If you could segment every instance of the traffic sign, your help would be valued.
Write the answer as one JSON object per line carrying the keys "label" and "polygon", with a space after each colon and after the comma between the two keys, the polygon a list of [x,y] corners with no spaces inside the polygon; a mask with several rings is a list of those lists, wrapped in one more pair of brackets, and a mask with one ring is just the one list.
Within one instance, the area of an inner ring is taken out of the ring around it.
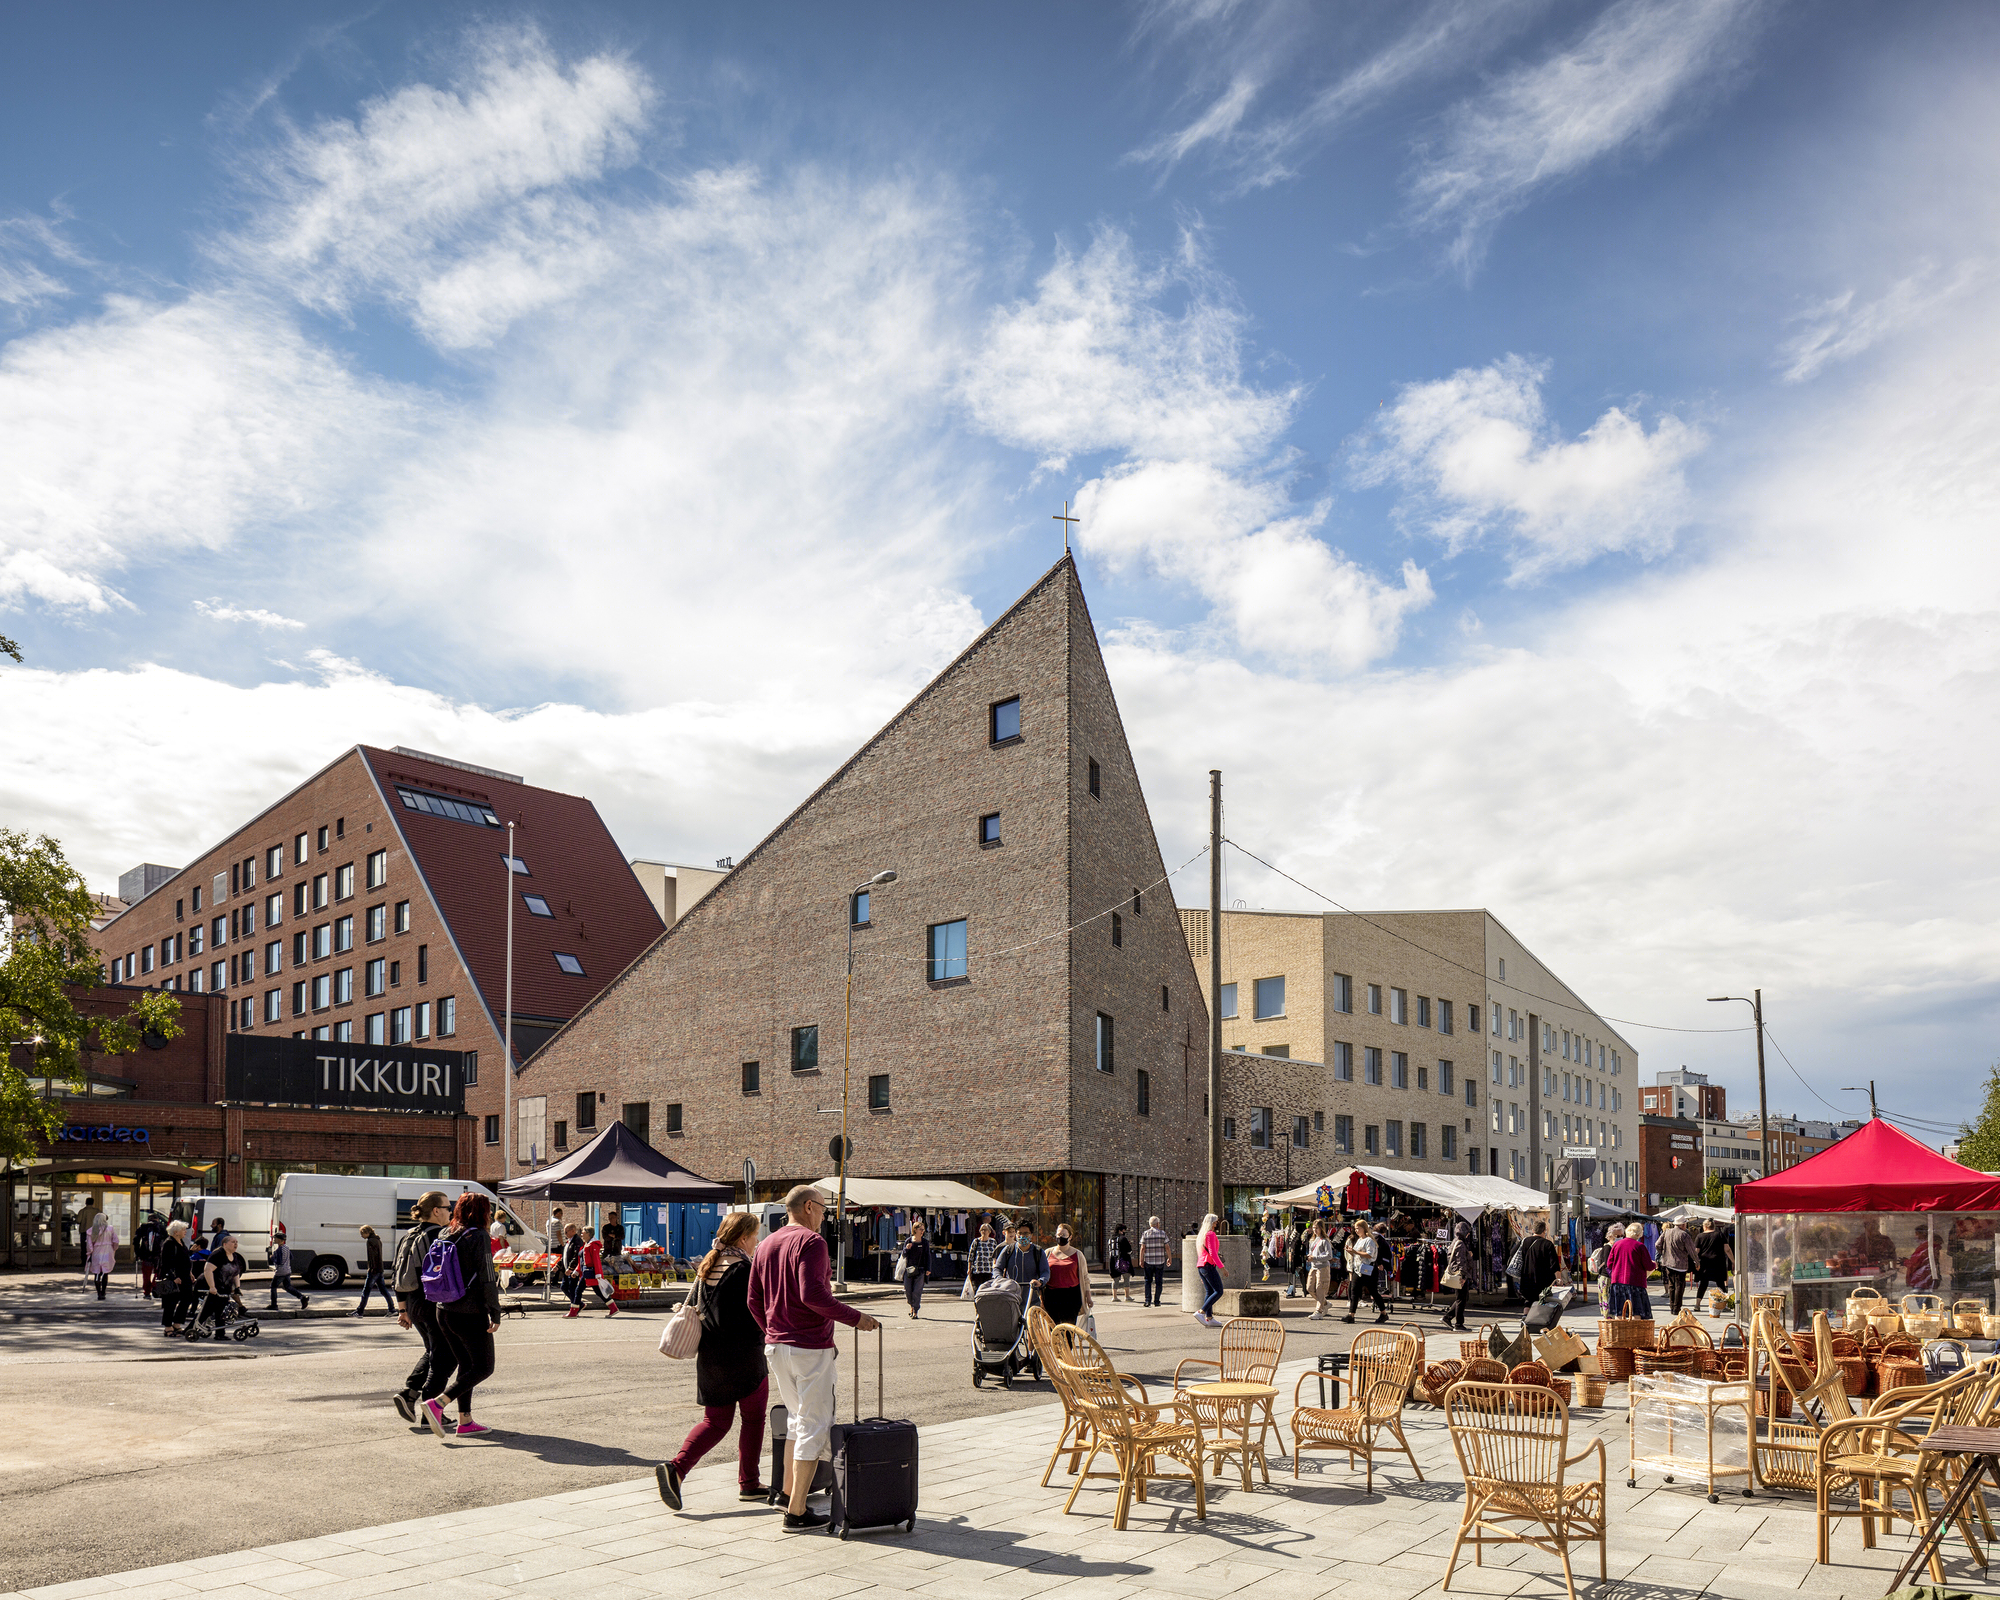
{"label": "traffic sign", "polygon": [[1575,1159],[1580,1158],[1595,1158],[1597,1151],[1595,1147],[1577,1146],[1564,1146],[1563,1155],[1567,1158]]}
{"label": "traffic sign", "polygon": [[[843,1149],[843,1139],[837,1135],[829,1142],[829,1156],[835,1164],[836,1172],[844,1170]],[[845,1140],[845,1161],[851,1161],[853,1150],[852,1140],[849,1138]]]}

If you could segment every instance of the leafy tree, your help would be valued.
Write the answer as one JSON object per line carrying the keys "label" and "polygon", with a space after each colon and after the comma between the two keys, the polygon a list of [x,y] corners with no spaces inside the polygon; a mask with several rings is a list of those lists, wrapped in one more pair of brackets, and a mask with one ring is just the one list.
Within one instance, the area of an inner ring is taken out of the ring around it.
{"label": "leafy tree", "polygon": [[1711,1170],[1706,1175],[1701,1201],[1704,1206],[1721,1207],[1725,1205],[1724,1186],[1719,1172]]}
{"label": "leafy tree", "polygon": [[25,660],[19,645],[4,635],[0,635],[0,653],[11,657],[16,664],[20,664]]}
{"label": "leafy tree", "polygon": [[1984,1171],[2000,1171],[2000,1063],[1989,1070],[1984,1103],[1979,1117],[1973,1124],[1961,1127],[1961,1140],[1957,1158],[1961,1164]]}
{"label": "leafy tree", "polygon": [[172,1038],[181,1034],[178,999],[164,991],[148,991],[120,1016],[89,1018],[77,1010],[69,989],[96,987],[104,982],[100,958],[88,939],[95,901],[81,879],[68,864],[57,840],[0,829],[0,970],[0,1041],[7,1049],[0,1066],[0,1160],[29,1161],[66,1120],[61,1102],[47,1099],[28,1081],[31,1075],[82,1086],[85,1044],[103,1054],[131,1054],[148,1032]]}

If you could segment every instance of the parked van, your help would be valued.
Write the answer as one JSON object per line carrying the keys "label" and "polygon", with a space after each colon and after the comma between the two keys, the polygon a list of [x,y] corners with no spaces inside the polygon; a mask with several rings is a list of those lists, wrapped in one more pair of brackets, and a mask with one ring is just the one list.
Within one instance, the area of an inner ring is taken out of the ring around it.
{"label": "parked van", "polygon": [[238,1240],[239,1253],[249,1262],[258,1266],[268,1265],[268,1241],[275,1217],[275,1201],[268,1197],[205,1195],[179,1201],[171,1209],[170,1220],[186,1220],[205,1243],[212,1236],[214,1225],[219,1219]]}
{"label": "parked van", "polygon": [[[285,1226],[296,1273],[321,1290],[337,1288],[349,1274],[365,1275],[367,1260],[366,1241],[359,1236],[362,1224],[372,1225],[381,1240],[385,1265],[392,1259],[397,1240],[413,1224],[412,1209],[416,1200],[429,1191],[440,1191],[453,1201],[467,1190],[486,1195],[510,1241],[532,1233],[517,1216],[485,1186],[469,1180],[410,1179],[293,1172],[280,1176],[274,1195],[276,1219]],[[233,1229],[235,1217],[224,1211]]]}

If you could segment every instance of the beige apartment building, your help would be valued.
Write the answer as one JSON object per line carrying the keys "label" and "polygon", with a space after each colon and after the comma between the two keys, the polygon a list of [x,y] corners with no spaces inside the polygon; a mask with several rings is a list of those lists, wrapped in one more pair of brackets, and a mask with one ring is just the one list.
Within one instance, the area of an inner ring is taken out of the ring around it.
{"label": "beige apartment building", "polygon": [[[1205,997],[1220,1008],[1224,1049],[1257,1058],[1225,1076],[1224,1166],[1231,1182],[1266,1189],[1288,1169],[1301,1182],[1349,1164],[1497,1175],[1545,1188],[1566,1148],[1594,1151],[1599,1165],[1586,1193],[1611,1204],[1639,1206],[1639,1098],[1637,1051],[1488,911],[1467,910],[1344,914],[1230,911],[1222,917],[1222,993]],[[1182,909],[1182,922],[1205,991],[1208,984],[1208,912]]]}

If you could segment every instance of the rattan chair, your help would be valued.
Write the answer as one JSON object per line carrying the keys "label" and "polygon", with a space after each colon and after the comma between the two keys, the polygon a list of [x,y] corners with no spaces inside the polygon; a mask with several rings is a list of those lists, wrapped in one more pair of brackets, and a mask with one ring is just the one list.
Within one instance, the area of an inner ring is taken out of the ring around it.
{"label": "rattan chair", "polygon": [[[1064,1406],[1063,1425],[1040,1484],[1047,1487],[1060,1457],[1067,1451],[1070,1455],[1069,1474],[1075,1477],[1091,1441],[1088,1420],[1059,1371],[1060,1363],[1081,1364],[1103,1356],[1101,1348],[1093,1345],[1086,1349],[1077,1344],[1081,1331],[1073,1325],[1058,1325],[1037,1305],[1026,1312],[1025,1323],[1030,1343]],[[1162,1405],[1151,1403],[1144,1385],[1138,1378],[1113,1372],[1121,1384],[1135,1396],[1134,1404],[1145,1410],[1171,1409],[1171,1401]],[[1116,1476],[1099,1472],[1093,1476]]]}
{"label": "rattan chair", "polygon": [[1199,1377],[1195,1381],[1235,1381],[1271,1384],[1281,1361],[1286,1335],[1280,1320],[1237,1317],[1225,1322],[1220,1332],[1218,1359],[1187,1357],[1178,1362],[1173,1376],[1176,1390],[1186,1386],[1184,1375],[1190,1368],[1210,1370],[1212,1377]]}
{"label": "rattan chair", "polygon": [[[2000,1392],[2000,1373],[1984,1367],[1969,1369],[1943,1382],[1920,1389],[1904,1388],[1878,1398],[1866,1416],[1833,1422],[1821,1434],[1815,1490],[1819,1564],[1829,1564],[1833,1522],[1844,1519],[1861,1520],[1863,1548],[1875,1547],[1877,1520],[1886,1525],[1899,1518],[1913,1522],[1921,1536],[1933,1525],[1928,1499],[1932,1487],[1947,1495],[1963,1466],[1951,1456],[1920,1451],[1918,1437],[1903,1424],[1924,1417],[1931,1426],[1990,1427]],[[1954,1521],[1975,1561],[1985,1570],[1989,1564],[1972,1531],[1973,1504],[1966,1505]],[[1938,1551],[1933,1550],[1929,1566],[1934,1583],[1946,1582]],[[1976,1511],[1990,1541],[1994,1532],[1980,1495]],[[1852,1508],[1836,1506],[1834,1497],[1851,1487],[1856,1497]],[[1910,1500],[1909,1511],[1898,1510],[1895,1498],[1900,1492]]]}
{"label": "rattan chair", "polygon": [[1425,1481],[1402,1426],[1401,1413],[1420,1358],[1420,1343],[1407,1333],[1371,1328],[1355,1337],[1350,1353],[1348,1406],[1337,1409],[1301,1406],[1298,1399],[1305,1382],[1315,1379],[1315,1373],[1302,1373],[1295,1388],[1291,1421],[1293,1477],[1298,1478],[1300,1456],[1308,1450],[1346,1452],[1351,1467],[1357,1454],[1365,1460],[1367,1492],[1372,1493],[1373,1458],[1384,1432],[1393,1436],[1397,1446],[1410,1460],[1419,1482]]}
{"label": "rattan chair", "polygon": [[[1576,1595],[1569,1554],[1571,1544],[1597,1542],[1600,1553],[1600,1581],[1608,1575],[1606,1540],[1607,1465],[1601,1438],[1574,1455],[1568,1454],[1568,1407],[1553,1391],[1534,1387],[1460,1382],[1446,1393],[1447,1422],[1466,1486],[1465,1505],[1442,1587],[1448,1590],[1461,1547],[1469,1537],[1475,1548],[1475,1565],[1483,1565],[1484,1544],[1525,1544],[1560,1557],[1570,1600]],[[1569,1483],[1566,1470],[1594,1454],[1598,1457],[1596,1478]]]}
{"label": "rattan chair", "polygon": [[[1832,1336],[1825,1312],[1814,1312],[1812,1367],[1803,1384],[1796,1375],[1806,1370],[1806,1358],[1796,1353],[1775,1308],[1761,1307],[1753,1315],[1749,1372],[1752,1384],[1762,1386],[1769,1399],[1750,1439],[1756,1478],[1766,1486],[1816,1492],[1819,1479],[1819,1445],[1826,1426],[1855,1417],[1855,1409],[1832,1351]],[[1793,1416],[1781,1419],[1776,1414],[1779,1395],[1789,1395]]]}
{"label": "rattan chair", "polygon": [[[1171,1405],[1172,1421],[1162,1415],[1169,1406],[1137,1403],[1094,1339],[1075,1330],[1068,1356],[1058,1351],[1056,1370],[1088,1428],[1088,1451],[1063,1510],[1068,1515],[1086,1480],[1115,1475],[1090,1471],[1100,1454],[1109,1453],[1116,1465],[1118,1485],[1113,1521],[1114,1530],[1124,1531],[1133,1497],[1144,1503],[1148,1481],[1192,1481],[1198,1520],[1206,1518],[1203,1433],[1185,1395],[1177,1395]],[[1179,1473],[1158,1470],[1163,1457],[1185,1468]]]}

